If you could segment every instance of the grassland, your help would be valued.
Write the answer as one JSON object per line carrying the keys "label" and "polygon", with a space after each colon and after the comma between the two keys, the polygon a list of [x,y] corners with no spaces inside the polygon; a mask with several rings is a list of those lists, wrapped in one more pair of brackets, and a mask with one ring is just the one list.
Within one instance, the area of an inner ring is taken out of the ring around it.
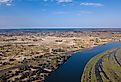
{"label": "grassland", "polygon": [[0,82],[29,82],[36,81],[34,82],[40,81],[38,82],[43,82],[44,78],[52,71],[55,69],[66,60],[70,57],[69,51],[69,53],[63,50],[59,49],[55,49],[51,51],[51,54],[48,49],[48,48],[41,46],[29,44],[18,44],[12,43],[14,44],[5,44],[0,46]]}
{"label": "grassland", "polygon": [[121,47],[117,47],[119,48],[112,49],[98,55],[92,58],[87,64],[83,73],[81,80],[81,82],[121,82]]}

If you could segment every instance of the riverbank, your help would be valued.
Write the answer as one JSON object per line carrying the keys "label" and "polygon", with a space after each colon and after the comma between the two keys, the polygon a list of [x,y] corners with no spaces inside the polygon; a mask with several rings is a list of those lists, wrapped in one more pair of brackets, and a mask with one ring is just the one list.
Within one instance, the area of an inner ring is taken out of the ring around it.
{"label": "riverbank", "polygon": [[[34,56],[31,58],[27,58],[22,60],[24,61],[18,62],[18,63],[15,60],[11,60],[10,63],[7,63],[4,65],[4,68],[4,69],[1,68],[2,67],[3,67],[3,66],[1,66],[0,68],[2,69],[1,71],[0,69],[0,80],[1,82],[4,81],[35,81],[33,82],[39,81],[43,82],[48,75],[49,74],[59,67],[62,64],[69,58],[70,58],[73,53],[77,51],[63,52],[55,52],[55,51],[52,53],[46,53],[46,55],[40,55]],[[12,63],[14,64],[13,66],[10,64]],[[18,64],[15,64],[13,63],[16,62]]]}
{"label": "riverbank", "polygon": [[121,60],[120,62],[121,56],[121,47],[117,47],[119,48],[115,48],[102,53],[94,57],[89,61],[84,70],[81,80],[81,82],[119,82],[121,81],[120,77],[121,79]]}
{"label": "riverbank", "polygon": [[98,46],[91,49],[86,50],[72,54],[74,55],[70,57],[67,62],[63,64],[56,70],[49,75],[45,80],[45,82],[80,82],[80,79],[83,73],[84,69],[86,65],[92,57],[96,56],[97,55],[106,51],[107,50],[117,47],[121,46],[121,43],[116,42],[112,42],[110,43],[106,43],[108,44]]}

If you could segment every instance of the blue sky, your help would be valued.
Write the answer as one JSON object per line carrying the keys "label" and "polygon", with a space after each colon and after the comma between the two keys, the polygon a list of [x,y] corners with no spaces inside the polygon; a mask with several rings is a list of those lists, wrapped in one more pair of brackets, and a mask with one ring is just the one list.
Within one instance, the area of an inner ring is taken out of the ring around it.
{"label": "blue sky", "polygon": [[0,28],[25,28],[42,27],[121,27],[121,0],[0,0]]}

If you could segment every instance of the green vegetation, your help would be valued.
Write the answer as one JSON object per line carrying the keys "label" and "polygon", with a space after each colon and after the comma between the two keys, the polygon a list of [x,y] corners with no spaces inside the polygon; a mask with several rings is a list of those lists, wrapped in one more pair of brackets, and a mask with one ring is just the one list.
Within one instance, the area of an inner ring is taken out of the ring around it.
{"label": "green vegetation", "polygon": [[90,60],[86,66],[81,79],[81,82],[121,82],[121,48],[114,48],[116,49],[112,49],[98,55],[94,57]]}
{"label": "green vegetation", "polygon": [[71,52],[67,52],[67,51],[60,48],[56,48],[52,49],[44,46],[41,46],[29,44],[18,44],[12,43],[14,44],[5,44],[0,46],[0,82],[26,82],[24,81],[28,82],[35,81],[35,82],[40,81],[38,82],[43,82],[43,81],[48,74],[56,69],[61,64],[71,56]]}

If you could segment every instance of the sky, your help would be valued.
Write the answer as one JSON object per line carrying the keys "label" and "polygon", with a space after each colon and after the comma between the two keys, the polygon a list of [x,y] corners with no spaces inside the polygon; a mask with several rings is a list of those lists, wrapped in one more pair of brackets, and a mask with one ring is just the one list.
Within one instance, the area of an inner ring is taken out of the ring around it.
{"label": "sky", "polygon": [[121,0],[0,0],[0,28],[36,28],[56,27],[107,27],[120,28],[121,26]]}

